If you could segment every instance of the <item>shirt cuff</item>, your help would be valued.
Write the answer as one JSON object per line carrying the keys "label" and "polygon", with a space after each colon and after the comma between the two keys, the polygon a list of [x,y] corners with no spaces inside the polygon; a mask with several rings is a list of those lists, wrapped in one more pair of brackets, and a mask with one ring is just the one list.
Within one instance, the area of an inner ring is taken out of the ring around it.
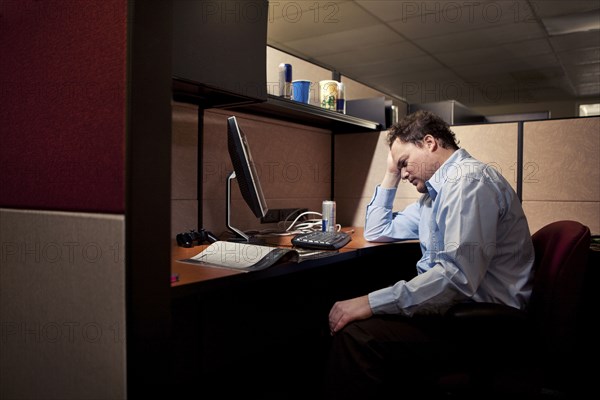
{"label": "shirt cuff", "polygon": [[373,313],[376,314],[398,314],[397,300],[394,295],[394,291],[393,287],[387,287],[382,289],[377,290],[368,294],[369,304]]}

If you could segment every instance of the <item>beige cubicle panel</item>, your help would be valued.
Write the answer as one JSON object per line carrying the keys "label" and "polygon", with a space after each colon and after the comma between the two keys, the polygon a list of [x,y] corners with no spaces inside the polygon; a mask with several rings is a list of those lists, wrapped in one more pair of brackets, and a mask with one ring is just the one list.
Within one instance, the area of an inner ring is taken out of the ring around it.
{"label": "beige cubicle panel", "polygon": [[[334,190],[337,209],[337,219],[340,224],[351,226],[364,226],[366,207],[370,201],[376,187],[381,181],[385,172],[387,155],[389,148],[386,142],[387,131],[377,132],[352,134],[336,135],[335,140],[335,164],[334,168],[335,182]],[[400,210],[418,199],[420,195],[411,184],[402,180],[399,186],[393,208]]]}
{"label": "beige cubicle panel", "polygon": [[484,124],[452,126],[451,128],[459,142],[459,147],[464,148],[475,158],[498,170],[516,191],[517,187],[516,173],[517,169],[518,139],[518,123],[499,123],[497,124]]}
{"label": "beige cubicle panel", "polygon": [[[227,116],[236,115],[241,128],[246,134],[268,207],[272,209],[306,208],[320,213],[323,200],[331,197],[331,131],[233,111],[215,109],[203,111],[203,145],[198,147],[198,106],[173,102],[172,107],[173,113],[172,162],[172,238],[178,233],[201,228],[207,229],[218,236],[226,230],[225,220],[226,208],[226,183],[228,175],[233,169],[227,148]],[[254,216],[241,196],[237,182],[232,180],[232,226],[242,230],[258,230],[278,227],[273,224],[261,224],[260,219]],[[201,157],[202,182],[203,186],[200,194],[197,190],[198,179],[197,172],[199,147],[203,150]],[[198,227],[198,196],[202,197],[202,227]]]}
{"label": "beige cubicle panel", "polygon": [[523,204],[532,233],[549,223],[557,220],[568,219],[576,220],[590,227],[592,233],[600,234],[600,117],[590,117],[528,122],[524,123],[523,193]]}
{"label": "beige cubicle panel", "polygon": [[197,175],[198,155],[198,106],[182,103],[172,102],[172,128],[171,191],[171,235],[173,239],[179,233],[202,227],[197,227],[198,215]]}
{"label": "beige cubicle panel", "polygon": [[125,216],[116,214],[12,209],[0,208],[0,239],[2,246],[0,269],[0,399],[123,399],[127,397],[126,300]]}
{"label": "beige cubicle panel", "polygon": [[[246,135],[255,165],[269,209],[287,209],[304,208],[320,213],[323,200],[331,197],[331,131],[285,121],[225,110],[205,110],[204,121],[202,168],[203,172],[202,215],[204,228],[218,235],[225,229],[226,181],[229,173],[233,170],[227,147],[227,116],[236,115],[240,127]],[[241,196],[237,182],[232,182],[232,225],[240,230],[259,230],[277,227],[269,224],[261,224],[260,219],[254,216]]]}

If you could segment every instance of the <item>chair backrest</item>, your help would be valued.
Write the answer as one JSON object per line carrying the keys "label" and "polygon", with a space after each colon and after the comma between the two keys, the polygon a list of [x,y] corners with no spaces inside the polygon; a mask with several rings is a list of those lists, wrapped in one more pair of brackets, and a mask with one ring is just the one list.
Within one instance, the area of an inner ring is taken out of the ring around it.
{"label": "chair backrest", "polygon": [[576,221],[562,220],[548,224],[532,235],[532,239],[535,250],[535,268],[534,284],[529,309],[529,313],[536,327],[544,346],[552,346],[553,351],[566,352],[575,340],[577,314],[582,298],[582,291],[591,237],[590,231],[588,227]]}

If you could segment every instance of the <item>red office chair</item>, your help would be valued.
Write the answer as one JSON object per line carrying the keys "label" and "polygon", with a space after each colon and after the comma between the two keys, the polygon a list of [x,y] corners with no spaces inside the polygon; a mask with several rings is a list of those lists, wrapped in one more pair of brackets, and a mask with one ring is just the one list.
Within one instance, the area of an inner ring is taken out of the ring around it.
{"label": "red office chair", "polygon": [[441,386],[451,393],[483,395],[487,398],[500,395],[504,398],[508,394],[527,394],[530,399],[549,392],[570,394],[581,389],[577,377],[582,371],[580,358],[591,350],[582,338],[581,321],[580,315],[583,296],[583,286],[591,237],[589,228],[578,222],[564,220],[548,224],[532,235],[535,252],[535,272],[531,300],[526,312],[503,305],[484,303],[474,303],[458,304],[451,308],[446,315],[451,339],[459,343],[458,349],[465,357],[440,380]]}

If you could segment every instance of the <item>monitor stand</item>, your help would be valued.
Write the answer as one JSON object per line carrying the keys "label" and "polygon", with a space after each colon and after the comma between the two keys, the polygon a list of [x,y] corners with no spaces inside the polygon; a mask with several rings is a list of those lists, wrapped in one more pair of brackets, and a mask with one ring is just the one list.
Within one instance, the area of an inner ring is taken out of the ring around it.
{"label": "monitor stand", "polygon": [[234,242],[248,243],[255,244],[265,244],[264,240],[246,234],[240,230],[236,228],[231,225],[231,181],[237,177],[234,170],[227,176],[226,191],[226,227],[237,236],[227,239],[227,241]]}

